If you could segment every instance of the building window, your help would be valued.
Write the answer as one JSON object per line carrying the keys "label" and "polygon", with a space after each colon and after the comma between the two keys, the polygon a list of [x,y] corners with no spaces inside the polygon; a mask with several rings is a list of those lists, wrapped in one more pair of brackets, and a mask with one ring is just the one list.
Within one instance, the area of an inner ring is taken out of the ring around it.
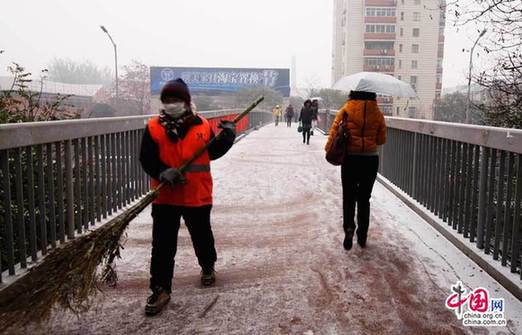
{"label": "building window", "polygon": [[373,17],[394,17],[395,15],[395,8],[383,8],[373,7],[369,7],[367,8],[366,9],[366,16]]}
{"label": "building window", "polygon": [[384,53],[386,54],[388,50],[393,50],[394,48],[394,42],[382,41],[366,41],[365,44],[365,49],[372,50],[380,50]]}
{"label": "building window", "polygon": [[369,58],[365,58],[365,65],[372,66],[393,66],[394,64],[394,58],[389,58],[391,57],[386,58],[368,57]]}
{"label": "building window", "polygon": [[401,69],[402,67],[402,60],[398,60],[398,68]]}
{"label": "building window", "polygon": [[[400,75],[398,75],[398,79],[401,80],[402,80],[402,76]],[[400,62],[400,61],[399,60],[399,62]]]}
{"label": "building window", "polygon": [[396,107],[396,115],[399,115],[400,111],[400,107]]}
{"label": "building window", "polygon": [[418,67],[418,61],[416,60],[412,60],[411,65],[411,69],[417,69]]}
{"label": "building window", "polygon": [[419,22],[420,20],[420,12],[413,12],[413,21],[415,22]]}
{"label": "building window", "polygon": [[416,107],[412,106],[411,105],[408,109],[408,117],[413,118],[417,117],[416,116]]}
{"label": "building window", "polygon": [[416,5],[420,5],[421,3],[421,1],[419,0],[414,0],[414,4]]}
{"label": "building window", "polygon": [[366,25],[366,33],[395,33],[395,25],[382,25],[376,24],[378,25],[368,24],[370,25]]}
{"label": "building window", "polygon": [[415,91],[417,90],[417,76],[410,76],[410,84]]}
{"label": "building window", "polygon": [[399,44],[399,52],[402,53],[403,49],[403,45],[401,44]]}
{"label": "building window", "polygon": [[403,28],[400,28],[400,35],[402,38],[403,34]]}
{"label": "building window", "polygon": [[419,53],[419,45],[417,44],[412,44],[412,53]]}
{"label": "building window", "polygon": [[404,12],[401,12],[400,19],[402,21],[404,21]]}
{"label": "building window", "polygon": [[413,37],[419,37],[420,33],[420,29],[418,28],[413,28],[413,29],[412,33]]}

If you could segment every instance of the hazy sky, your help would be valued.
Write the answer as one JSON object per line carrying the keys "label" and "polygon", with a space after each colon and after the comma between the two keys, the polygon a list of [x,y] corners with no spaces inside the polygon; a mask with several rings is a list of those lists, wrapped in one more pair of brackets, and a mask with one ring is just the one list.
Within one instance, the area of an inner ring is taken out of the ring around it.
{"label": "hazy sky", "polygon": [[[90,60],[96,65],[114,67],[113,49],[107,37],[99,28],[100,23],[105,25],[117,44],[119,65],[123,65],[134,59],[153,66],[290,67],[292,54],[297,58],[297,86],[330,86],[333,7],[333,0],[261,0],[257,1],[235,0],[171,0],[167,1],[103,0],[19,0],[15,1],[1,0],[0,29],[0,50],[6,50],[0,57],[0,74],[5,75],[7,66],[15,60],[35,73],[46,66],[53,57],[68,58],[79,61]],[[467,33],[458,32],[448,23],[446,35],[443,88],[465,83],[468,55],[461,52],[462,48],[470,45]]]}

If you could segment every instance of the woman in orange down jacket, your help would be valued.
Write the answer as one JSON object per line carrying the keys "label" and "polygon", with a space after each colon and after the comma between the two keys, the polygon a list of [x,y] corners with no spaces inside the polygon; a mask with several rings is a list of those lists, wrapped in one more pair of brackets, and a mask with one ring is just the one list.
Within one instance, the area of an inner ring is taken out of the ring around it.
{"label": "woman in orange down jacket", "polygon": [[343,245],[346,250],[350,250],[352,246],[352,241],[356,226],[354,221],[355,207],[357,203],[357,242],[362,247],[366,247],[370,213],[370,205],[369,201],[379,166],[378,146],[386,143],[386,126],[384,116],[377,105],[375,93],[359,91],[351,91],[347,102],[338,112],[329,132],[329,137],[325,149],[329,150],[345,113],[348,117],[347,126],[351,137],[347,145],[346,155],[341,167],[341,172],[343,191],[343,227],[345,234]]}

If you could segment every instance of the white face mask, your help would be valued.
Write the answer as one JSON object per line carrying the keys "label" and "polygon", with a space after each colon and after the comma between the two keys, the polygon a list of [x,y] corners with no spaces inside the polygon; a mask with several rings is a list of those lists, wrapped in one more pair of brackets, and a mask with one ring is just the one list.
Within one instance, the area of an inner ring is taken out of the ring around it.
{"label": "white face mask", "polygon": [[186,106],[184,102],[176,102],[178,103],[163,104],[164,113],[169,116],[175,118],[177,118],[183,115],[186,111]]}

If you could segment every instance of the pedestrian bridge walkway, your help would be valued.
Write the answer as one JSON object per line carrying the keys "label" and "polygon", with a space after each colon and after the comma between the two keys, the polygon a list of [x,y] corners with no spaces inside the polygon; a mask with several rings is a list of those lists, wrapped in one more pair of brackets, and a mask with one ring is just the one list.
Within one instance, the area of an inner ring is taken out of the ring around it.
{"label": "pedestrian bridge walkway", "polygon": [[[148,293],[148,272],[151,244],[151,226],[150,209],[144,212],[131,223],[125,249],[117,265],[120,283],[114,288],[107,288],[97,299],[96,307],[78,317],[57,312],[46,326],[31,326],[23,332],[35,334],[474,334],[520,334],[522,330],[522,303],[501,286],[380,183],[376,183],[371,201],[371,219],[368,246],[363,250],[357,245],[348,253],[342,246],[342,205],[340,171],[325,161],[323,149],[326,137],[316,132],[307,146],[295,129],[270,124],[249,134],[237,143],[225,157],[213,163],[214,189],[214,204],[212,222],[218,254],[216,286],[202,289],[199,282],[199,270],[188,232],[183,226],[180,230],[172,299],[167,308],[157,317],[145,317],[143,308]],[[452,286],[459,280],[468,288],[485,287],[494,297],[505,298],[507,327],[465,327],[444,304]]]}

